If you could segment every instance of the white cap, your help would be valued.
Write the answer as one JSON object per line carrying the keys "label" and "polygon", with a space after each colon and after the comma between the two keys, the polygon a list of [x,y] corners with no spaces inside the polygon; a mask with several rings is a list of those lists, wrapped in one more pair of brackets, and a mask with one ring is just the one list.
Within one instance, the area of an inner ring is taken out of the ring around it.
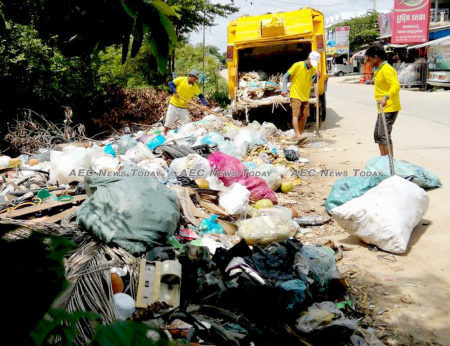
{"label": "white cap", "polygon": [[319,63],[321,56],[317,51],[313,51],[309,54],[308,58],[310,59],[311,64],[313,67],[317,67]]}

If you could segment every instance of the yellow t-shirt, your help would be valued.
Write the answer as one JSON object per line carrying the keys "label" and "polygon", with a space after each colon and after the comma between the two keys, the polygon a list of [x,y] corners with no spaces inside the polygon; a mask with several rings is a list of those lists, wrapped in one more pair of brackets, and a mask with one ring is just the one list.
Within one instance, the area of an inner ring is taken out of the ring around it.
{"label": "yellow t-shirt", "polygon": [[288,71],[291,77],[290,99],[291,98],[299,99],[301,101],[309,101],[312,82],[312,78],[316,73],[316,68],[312,67],[308,69],[306,66],[306,62],[300,61],[301,62],[294,63]]}
{"label": "yellow t-shirt", "polygon": [[181,108],[187,108],[187,100],[191,100],[192,97],[200,95],[201,91],[196,83],[192,84],[189,84],[188,77],[178,77],[173,81],[176,87],[177,92],[180,97],[177,98],[173,95],[170,99],[169,103],[176,107]]}
{"label": "yellow t-shirt", "polygon": [[401,110],[400,100],[399,96],[400,86],[398,79],[397,74],[394,68],[386,62],[383,62],[381,66],[374,72],[374,82],[375,86],[374,90],[375,98],[378,108],[378,101],[385,96],[389,96],[385,107],[383,107],[384,112],[396,112]]}

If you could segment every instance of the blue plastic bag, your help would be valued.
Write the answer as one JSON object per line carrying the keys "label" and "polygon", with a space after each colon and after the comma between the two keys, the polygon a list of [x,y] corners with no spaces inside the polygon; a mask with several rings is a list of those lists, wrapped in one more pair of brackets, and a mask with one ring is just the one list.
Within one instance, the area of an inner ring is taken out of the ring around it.
{"label": "blue plastic bag", "polygon": [[332,188],[328,197],[325,202],[325,207],[329,213],[333,208],[341,205],[354,198],[358,197],[362,195],[367,191],[376,186],[380,183],[385,179],[389,177],[389,175],[382,175],[380,176],[363,177],[359,176],[347,177],[339,179],[333,184]]}
{"label": "blue plastic bag", "polygon": [[153,151],[156,147],[160,146],[165,143],[166,139],[162,135],[158,135],[158,136],[154,138],[147,143],[148,148]]}
{"label": "blue plastic bag", "polygon": [[112,143],[108,144],[104,149],[104,152],[107,154],[112,155],[113,158],[117,157],[116,156],[116,154],[112,146]]}
{"label": "blue plastic bag", "polygon": [[206,234],[225,234],[224,228],[215,220],[219,217],[216,215],[211,215],[210,219],[206,219],[202,220],[198,228],[199,229],[199,233]]}
{"label": "blue plastic bag", "polygon": [[[410,163],[405,161],[394,160],[394,164],[395,174],[400,176],[404,178],[410,177],[412,178],[412,182],[423,188],[429,188],[440,187],[441,185],[440,179],[435,175],[424,168]],[[390,175],[390,171],[389,160],[388,156],[382,156],[373,158],[369,161],[364,169],[366,171],[370,171],[375,172],[382,171],[384,175]]]}

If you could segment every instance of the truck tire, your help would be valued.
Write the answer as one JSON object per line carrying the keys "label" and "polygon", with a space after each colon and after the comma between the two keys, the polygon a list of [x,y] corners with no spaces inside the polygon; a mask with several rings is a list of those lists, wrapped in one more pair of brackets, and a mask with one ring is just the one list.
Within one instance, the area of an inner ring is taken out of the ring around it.
{"label": "truck tire", "polygon": [[339,71],[338,73],[337,71],[337,76],[341,77],[342,75],[343,77],[344,73],[343,71]]}

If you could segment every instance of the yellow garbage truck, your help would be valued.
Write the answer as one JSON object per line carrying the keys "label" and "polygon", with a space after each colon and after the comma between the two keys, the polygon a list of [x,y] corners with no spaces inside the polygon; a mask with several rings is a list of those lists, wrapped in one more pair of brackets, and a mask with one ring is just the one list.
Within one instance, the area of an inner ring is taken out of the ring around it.
{"label": "yellow garbage truck", "polygon": [[[229,92],[232,103],[233,114],[248,115],[253,110],[265,107],[272,110],[281,108],[287,111],[289,107],[289,99],[281,96],[281,83],[283,74],[287,72],[293,63],[306,59],[311,51],[317,51],[322,55],[318,67],[322,74],[318,82],[321,118],[324,122],[326,115],[326,100],[325,95],[327,79],[324,28],[324,15],[316,9],[306,7],[295,11],[266,14],[257,16],[244,16],[229,23],[228,31],[227,59]],[[311,110],[310,114],[315,117],[315,94],[313,85],[310,102]]]}

